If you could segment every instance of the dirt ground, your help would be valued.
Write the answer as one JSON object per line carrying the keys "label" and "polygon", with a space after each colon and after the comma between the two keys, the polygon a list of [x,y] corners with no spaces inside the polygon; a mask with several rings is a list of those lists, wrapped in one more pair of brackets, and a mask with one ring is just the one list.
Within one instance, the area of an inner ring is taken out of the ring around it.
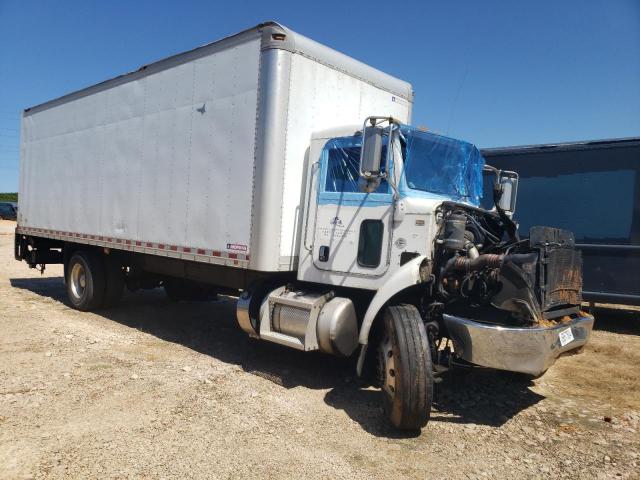
{"label": "dirt ground", "polygon": [[358,384],[348,362],[321,355],[306,354],[275,345],[252,341],[236,326],[233,299],[204,303],[175,304],[168,301],[161,290],[128,293],[120,306],[97,313],[80,313],[67,307],[60,266],[50,266],[43,275],[13,260],[13,222],[0,221],[0,478],[369,478],[640,478],[640,311],[597,309],[597,328],[583,354],[563,357],[542,377],[532,382],[512,374],[488,371],[452,373],[438,385],[431,421],[419,436],[398,435],[385,425],[376,391]]}

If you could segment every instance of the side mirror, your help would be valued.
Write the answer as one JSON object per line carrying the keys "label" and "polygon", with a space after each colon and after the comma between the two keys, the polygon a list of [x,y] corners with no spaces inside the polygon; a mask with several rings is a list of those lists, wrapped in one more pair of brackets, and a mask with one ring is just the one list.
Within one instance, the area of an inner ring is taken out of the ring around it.
{"label": "side mirror", "polygon": [[364,127],[360,159],[360,176],[370,179],[376,178],[381,175],[381,170],[383,138],[383,128],[374,126]]}
{"label": "side mirror", "polygon": [[383,128],[374,126],[364,127],[362,145],[360,155],[360,164],[359,169],[360,179],[359,184],[361,192],[370,193],[375,192],[381,183],[381,171],[383,136]]}
{"label": "side mirror", "polygon": [[499,207],[509,215],[514,215],[516,205],[518,181],[518,175],[516,172],[508,171],[501,171],[498,181],[502,193],[499,202]]}

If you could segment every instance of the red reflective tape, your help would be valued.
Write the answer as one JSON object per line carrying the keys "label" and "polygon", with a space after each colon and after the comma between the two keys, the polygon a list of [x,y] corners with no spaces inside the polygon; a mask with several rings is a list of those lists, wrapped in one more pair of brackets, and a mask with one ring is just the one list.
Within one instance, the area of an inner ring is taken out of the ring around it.
{"label": "red reflective tape", "polygon": [[153,247],[153,244],[151,242],[147,242],[146,245],[148,247]]}
{"label": "red reflective tape", "polygon": [[142,242],[138,241],[134,242],[136,243],[136,246],[141,246],[142,244]]}
{"label": "red reflective tape", "polygon": [[158,248],[160,249],[164,249],[165,247],[165,245],[163,244],[158,244]]}
{"label": "red reflective tape", "polygon": [[228,257],[232,259],[237,259],[238,257],[239,256],[235,253],[228,253]]}
{"label": "red reflective tape", "polygon": [[221,252],[219,251],[213,251],[212,254],[213,256],[217,256],[219,257],[221,256]]}
{"label": "red reflective tape", "polygon": [[205,250],[203,249],[197,249],[197,253],[200,255],[205,255]]}
{"label": "red reflective tape", "polygon": [[126,240],[125,243],[127,245],[131,245],[131,240]]}
{"label": "red reflective tape", "polygon": [[170,246],[170,250],[175,251],[177,251],[177,246]]}
{"label": "red reflective tape", "polygon": [[183,252],[187,253],[191,253],[191,248],[187,247],[183,247]]}

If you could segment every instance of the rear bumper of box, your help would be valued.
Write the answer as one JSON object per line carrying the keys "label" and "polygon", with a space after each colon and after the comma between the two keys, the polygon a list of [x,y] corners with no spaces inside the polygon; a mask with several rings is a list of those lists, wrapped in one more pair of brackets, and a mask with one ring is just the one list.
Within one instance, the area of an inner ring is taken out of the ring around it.
{"label": "rear bumper of box", "polygon": [[581,316],[566,322],[550,327],[515,328],[482,323],[452,315],[444,314],[443,318],[450,337],[453,343],[456,356],[468,362],[485,367],[524,373],[536,376],[545,372],[562,353],[581,347],[587,343],[595,320],[592,316]]}

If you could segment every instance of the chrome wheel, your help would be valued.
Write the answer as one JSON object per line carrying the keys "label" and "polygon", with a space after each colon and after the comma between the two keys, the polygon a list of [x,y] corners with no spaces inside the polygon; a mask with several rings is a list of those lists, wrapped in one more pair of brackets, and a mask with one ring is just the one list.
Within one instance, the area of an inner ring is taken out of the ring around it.
{"label": "chrome wheel", "polygon": [[86,276],[86,272],[84,267],[79,261],[73,265],[72,270],[70,276],[70,286],[71,292],[76,299],[81,299],[85,293],[87,280]]}

